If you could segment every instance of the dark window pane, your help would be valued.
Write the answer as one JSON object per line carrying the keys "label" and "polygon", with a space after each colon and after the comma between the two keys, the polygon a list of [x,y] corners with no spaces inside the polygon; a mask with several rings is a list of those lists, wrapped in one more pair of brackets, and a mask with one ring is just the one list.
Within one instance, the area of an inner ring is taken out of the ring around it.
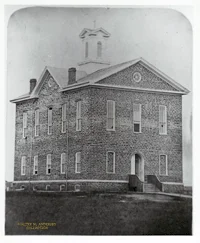
{"label": "dark window pane", "polygon": [[134,124],[134,132],[140,132],[140,124]]}

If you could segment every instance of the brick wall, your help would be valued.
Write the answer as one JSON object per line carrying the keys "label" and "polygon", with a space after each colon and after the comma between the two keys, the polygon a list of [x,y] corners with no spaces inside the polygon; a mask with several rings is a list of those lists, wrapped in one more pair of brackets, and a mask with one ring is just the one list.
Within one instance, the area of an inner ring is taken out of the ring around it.
{"label": "brick wall", "polygon": [[[95,88],[89,87],[61,93],[59,87],[56,83],[50,88],[47,82],[50,77],[50,73],[45,78],[43,86],[38,100],[33,100],[17,103],[16,114],[15,164],[14,175],[14,180],[40,180],[75,179],[124,180],[128,181],[128,175],[131,169],[131,157],[138,152],[143,156],[145,174],[154,174],[158,175],[161,181],[182,182],[182,100],[180,95],[176,95],[153,93],[134,92],[110,89]],[[106,126],[107,100],[110,99],[116,101],[116,131],[106,131]],[[132,122],[133,113],[132,103],[140,103],[142,106],[142,132],[138,134],[134,133]],[[159,118],[159,105],[166,105],[168,118],[168,131],[167,135],[159,135],[159,130],[158,126]],[[115,174],[106,174],[106,151],[115,151],[116,165]],[[168,158],[168,176],[159,176],[159,153],[167,154]],[[76,126],[75,122],[76,114],[76,102],[81,99],[82,101],[82,127],[81,131],[76,131]],[[67,133],[61,134],[61,107],[63,103],[67,103]],[[52,135],[47,135],[47,110],[50,105],[53,111],[53,131]],[[27,139],[22,138],[22,129],[23,111],[28,111],[28,132]],[[35,115],[34,114],[36,108],[40,108],[40,133],[38,137],[34,136]],[[67,174],[60,174],[60,159],[61,153],[66,153],[67,157]],[[75,152],[81,152],[81,174],[75,174]],[[52,154],[52,168],[51,175],[46,175],[46,157],[48,153]],[[21,156],[27,155],[27,166],[26,175],[21,176]],[[104,81],[104,83],[114,84],[124,76],[121,71],[118,76],[114,75]],[[33,175],[33,159],[34,155],[38,155],[39,163],[39,168],[38,175]],[[156,88],[169,89],[168,84],[164,84],[163,81],[155,79],[156,84]],[[134,67],[148,73],[149,71],[137,65]],[[155,80],[152,73],[149,77],[149,81]],[[149,75],[145,74],[146,79],[141,81],[142,86],[147,84],[143,84]],[[130,75],[132,70],[128,69],[126,75]],[[105,185],[100,182],[99,186]]]}

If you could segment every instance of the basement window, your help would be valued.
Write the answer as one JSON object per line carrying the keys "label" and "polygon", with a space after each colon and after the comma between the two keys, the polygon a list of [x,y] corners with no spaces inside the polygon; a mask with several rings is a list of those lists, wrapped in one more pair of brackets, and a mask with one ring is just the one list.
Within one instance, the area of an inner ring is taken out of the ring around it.
{"label": "basement window", "polygon": [[46,191],[49,191],[50,189],[50,185],[46,185]]}
{"label": "basement window", "polygon": [[60,191],[64,191],[65,189],[65,185],[60,185]]}
{"label": "basement window", "polygon": [[75,192],[79,192],[80,190],[80,185],[78,184],[76,184],[74,188]]}

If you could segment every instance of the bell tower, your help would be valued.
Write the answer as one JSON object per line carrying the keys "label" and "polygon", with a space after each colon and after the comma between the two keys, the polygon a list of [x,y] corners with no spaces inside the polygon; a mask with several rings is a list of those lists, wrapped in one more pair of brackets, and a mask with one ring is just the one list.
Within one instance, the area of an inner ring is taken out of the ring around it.
{"label": "bell tower", "polygon": [[107,31],[102,28],[92,29],[84,28],[80,34],[79,36],[82,42],[82,61],[78,63],[79,67],[79,69],[85,71],[89,74],[98,70],[104,68],[108,67],[110,64],[108,60],[107,51],[107,42],[110,36],[110,35]]}

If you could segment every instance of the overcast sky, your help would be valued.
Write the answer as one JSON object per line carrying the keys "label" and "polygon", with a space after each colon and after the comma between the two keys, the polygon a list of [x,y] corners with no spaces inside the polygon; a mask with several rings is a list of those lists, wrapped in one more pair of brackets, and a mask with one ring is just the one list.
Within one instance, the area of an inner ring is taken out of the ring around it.
{"label": "overcast sky", "polygon": [[[79,35],[83,28],[93,28],[93,21],[96,20],[96,27],[102,27],[111,34],[108,43],[108,48],[111,64],[114,64],[142,57],[172,78],[190,90],[192,90],[192,28],[190,22],[181,13],[171,9],[123,8],[99,8],[63,8],[34,7],[18,10],[12,15],[9,21],[7,32],[7,99],[7,126],[6,130],[7,138],[6,145],[7,149],[6,154],[6,180],[13,180],[14,157],[15,115],[15,104],[10,103],[9,100],[14,98],[29,91],[29,79],[34,78],[38,79],[46,65],[68,68],[74,66],[81,60],[81,43]],[[192,91],[191,93],[183,98],[183,127],[184,149],[184,180],[185,184],[191,185],[192,180],[191,149],[190,119],[192,107]]]}

